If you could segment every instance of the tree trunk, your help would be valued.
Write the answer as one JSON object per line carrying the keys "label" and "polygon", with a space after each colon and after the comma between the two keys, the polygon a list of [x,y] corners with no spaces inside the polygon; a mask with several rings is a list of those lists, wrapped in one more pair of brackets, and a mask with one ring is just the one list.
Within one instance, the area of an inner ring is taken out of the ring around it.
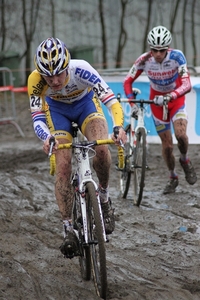
{"label": "tree trunk", "polygon": [[100,22],[102,33],[101,31],[102,48],[102,57],[103,67],[104,69],[107,68],[107,43],[105,27],[105,23],[103,11],[103,0],[99,0],[99,10]]}
{"label": "tree trunk", "polygon": [[169,30],[170,30],[171,33],[173,33],[173,30],[177,16],[178,10],[179,5],[181,0],[176,0],[176,1],[174,0],[175,4],[175,8],[172,12],[171,17],[171,23],[170,21],[171,26]]}
{"label": "tree trunk", "polygon": [[183,48],[183,52],[186,56],[186,17],[187,5],[187,1],[189,0],[184,0],[183,11],[182,26],[183,29],[182,32]]}
{"label": "tree trunk", "polygon": [[196,0],[193,0],[192,7],[191,15],[192,25],[191,29],[192,31],[192,37],[193,53],[194,53],[193,58],[193,66],[196,66],[197,64],[197,48],[195,36],[195,12]]}
{"label": "tree trunk", "polygon": [[124,23],[125,15],[126,6],[128,2],[128,0],[121,0],[121,5],[122,9],[120,21],[120,31],[118,43],[117,47],[116,64],[116,68],[120,68],[121,67],[122,57],[123,49],[126,43],[127,39],[127,33],[125,29]]}
{"label": "tree trunk", "polygon": [[24,30],[24,34],[26,45],[26,50],[22,56],[21,58],[24,58],[22,57],[26,56],[25,63],[25,82],[27,82],[27,79],[30,73],[31,67],[31,44],[36,27],[37,21],[40,5],[40,0],[31,0],[31,8],[30,15],[27,16],[27,12],[26,5],[27,5],[26,0],[22,0],[22,19]]}
{"label": "tree trunk", "polygon": [[2,38],[1,51],[3,51],[5,46],[6,34],[5,18],[5,1],[3,0],[1,0],[1,36]]}
{"label": "tree trunk", "polygon": [[143,53],[146,52],[147,38],[147,37],[149,30],[149,26],[151,17],[152,7],[153,0],[149,0],[148,2],[147,19],[145,31],[143,42],[143,49],[142,51]]}

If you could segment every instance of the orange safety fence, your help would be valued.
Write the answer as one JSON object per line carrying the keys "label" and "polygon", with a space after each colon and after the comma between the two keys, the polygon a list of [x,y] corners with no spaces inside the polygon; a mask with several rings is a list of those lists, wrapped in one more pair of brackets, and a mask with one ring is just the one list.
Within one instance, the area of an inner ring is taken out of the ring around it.
{"label": "orange safety fence", "polygon": [[[2,96],[0,99],[0,125],[4,125],[9,124],[14,125],[22,137],[25,137],[24,133],[19,125],[16,121],[16,115],[15,102],[15,98],[14,96],[15,92],[27,92],[27,87],[15,87],[12,85],[3,85],[5,86],[0,86],[0,92],[2,92]],[[9,101],[9,96],[8,98],[7,93],[11,93],[11,101]]]}
{"label": "orange safety fence", "polygon": [[24,87],[16,87],[9,85],[7,86],[0,86],[0,92],[8,91],[17,92],[27,92],[27,88],[26,86]]}

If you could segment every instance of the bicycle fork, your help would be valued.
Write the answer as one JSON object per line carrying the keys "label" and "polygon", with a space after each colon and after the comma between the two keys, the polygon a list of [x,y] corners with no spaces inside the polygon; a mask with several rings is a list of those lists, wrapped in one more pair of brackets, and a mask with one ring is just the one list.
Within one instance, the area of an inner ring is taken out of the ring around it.
{"label": "bicycle fork", "polygon": [[[103,229],[103,235],[105,243],[107,241],[107,237],[106,236],[102,212],[100,199],[98,191],[98,187],[96,183],[92,178],[92,173],[90,167],[88,151],[88,149],[80,150],[82,149],[76,149],[76,151],[80,151],[82,152],[82,160],[77,160],[78,170],[78,174],[80,174],[80,178],[77,179],[77,183],[78,185],[77,187],[80,199],[81,212],[82,214],[83,228],[85,243],[89,243],[88,230],[87,215],[86,194],[86,183],[91,182],[92,182],[95,188],[96,192],[96,198],[98,202],[99,209],[102,227]],[[78,153],[76,157],[80,157],[80,152]]]}

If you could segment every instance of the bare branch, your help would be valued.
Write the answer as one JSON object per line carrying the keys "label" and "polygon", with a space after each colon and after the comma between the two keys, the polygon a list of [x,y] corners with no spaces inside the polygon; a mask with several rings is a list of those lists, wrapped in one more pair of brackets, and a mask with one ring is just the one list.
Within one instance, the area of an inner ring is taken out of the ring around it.
{"label": "bare branch", "polygon": [[105,24],[103,8],[103,0],[99,0],[99,11],[100,21],[101,29],[102,33],[101,31],[102,48],[102,54],[103,64],[103,68],[106,68],[107,64],[107,42],[106,35]]}
{"label": "bare branch", "polygon": [[121,6],[122,10],[120,20],[120,32],[118,42],[117,48],[116,63],[116,68],[117,68],[121,67],[122,57],[123,49],[126,43],[127,39],[127,31],[126,33],[124,22],[125,18],[125,14],[126,6],[129,1],[127,0],[121,0]]}

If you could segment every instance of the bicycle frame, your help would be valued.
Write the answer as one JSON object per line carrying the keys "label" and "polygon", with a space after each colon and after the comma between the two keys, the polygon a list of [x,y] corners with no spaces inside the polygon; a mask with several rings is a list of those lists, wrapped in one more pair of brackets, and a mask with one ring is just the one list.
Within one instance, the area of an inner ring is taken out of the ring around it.
{"label": "bicycle frame", "polygon": [[[114,141],[110,139],[89,141],[85,140],[80,142],[78,132],[79,131],[77,123],[73,123],[74,133],[73,142],[66,144],[60,144],[57,149],[68,149],[72,148],[72,154],[75,159],[75,163],[76,165],[74,171],[72,172],[72,176],[71,183],[78,194],[80,199],[81,213],[82,211],[84,234],[85,241],[87,244],[89,240],[88,235],[87,213],[86,209],[85,188],[86,183],[91,182],[94,186],[96,193],[96,198],[97,198],[100,215],[101,222],[103,230],[103,237],[105,242],[107,242],[107,237],[105,232],[105,228],[103,218],[99,194],[98,193],[98,187],[97,183],[93,180],[92,175],[91,167],[90,166],[90,162],[89,151],[93,151],[95,153],[93,146],[101,145],[106,144],[114,144]],[[50,158],[50,174],[54,176],[55,170],[55,155],[52,155],[52,149],[54,141],[51,142],[49,158]]]}
{"label": "bicycle frame", "polygon": [[[136,135],[139,129],[140,128],[144,128],[146,135],[148,132],[145,126],[144,119],[144,115],[145,111],[144,104],[149,104],[153,102],[150,100],[134,100],[122,99],[124,98],[120,99],[120,103],[138,103],[140,104],[138,108],[138,119],[136,122],[136,119],[131,116],[130,119],[131,129],[133,134],[132,135],[133,138],[135,132]],[[133,144],[134,140],[131,140],[133,146]],[[135,123],[137,122],[137,124]],[[136,124],[136,127],[135,125]]]}
{"label": "bicycle frame", "polygon": [[[76,230],[79,237],[79,243],[80,253],[73,255],[75,256],[79,256],[79,260],[82,278],[85,280],[91,280],[91,270],[93,273],[93,279],[97,295],[106,300],[107,286],[107,280],[106,259],[105,244],[108,240],[106,235],[100,199],[98,191],[98,185],[92,177],[92,171],[90,165],[90,160],[96,153],[94,146],[109,144],[115,144],[112,139],[97,140],[91,141],[79,139],[78,125],[76,123],[72,123],[73,129],[73,143],[62,144],[58,145],[58,149],[72,149],[72,159],[74,163],[71,179],[71,184],[74,190],[73,198],[74,196],[72,215],[74,230]],[[55,168],[55,155],[50,155],[50,174],[54,176]],[[52,150],[55,143],[55,139],[51,140],[50,150]],[[93,151],[93,155],[89,154]]]}
{"label": "bicycle frame", "polygon": [[138,115],[137,122],[133,116],[130,117],[130,124],[124,129],[127,133],[128,140],[126,146],[126,150],[124,154],[124,168],[122,169],[118,168],[119,171],[121,171],[120,180],[120,190],[122,198],[126,198],[128,193],[132,175],[133,177],[133,202],[138,206],[140,205],[142,198],[144,185],[145,175],[145,169],[147,168],[146,161],[146,137],[148,132],[145,126],[144,119],[145,109],[144,104],[150,104],[154,103],[150,100],[136,99],[132,100],[126,99],[128,98],[122,99],[120,98],[120,94],[118,94],[118,99],[120,103],[139,103],[138,108]]}
{"label": "bicycle frame", "polygon": [[[146,134],[147,134],[147,130],[144,123],[144,113],[145,109],[143,104],[142,102],[140,107],[139,105],[138,112],[138,116],[137,127],[136,125],[134,132],[135,130],[136,135],[139,129],[140,128],[144,128]],[[134,120],[134,126],[135,124],[135,120],[132,116],[131,119],[132,124]]]}

